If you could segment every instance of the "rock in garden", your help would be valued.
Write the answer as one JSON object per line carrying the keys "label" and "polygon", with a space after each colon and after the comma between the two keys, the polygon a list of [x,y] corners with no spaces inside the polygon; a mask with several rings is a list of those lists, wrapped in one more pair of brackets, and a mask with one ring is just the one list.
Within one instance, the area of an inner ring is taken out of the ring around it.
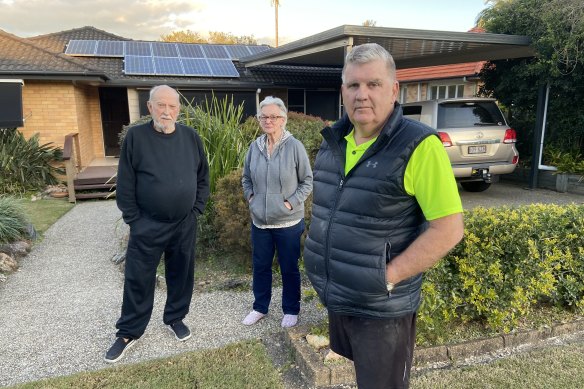
{"label": "rock in garden", "polygon": [[330,349],[324,359],[324,363],[326,364],[339,363],[346,361],[347,359],[331,350]]}
{"label": "rock in garden", "polygon": [[111,261],[116,265],[121,263],[125,261],[126,257],[126,253],[124,252],[120,253],[117,253],[112,256]]}
{"label": "rock in garden", "polygon": [[312,335],[310,334],[306,336],[307,343],[315,349],[319,349],[330,346],[329,345],[329,341],[328,337],[323,336],[319,335]]}
{"label": "rock in garden", "polygon": [[31,249],[31,244],[26,241],[18,241],[6,244],[0,246],[0,252],[5,253],[15,258],[25,257],[30,251]]}
{"label": "rock in garden", "polygon": [[10,273],[16,271],[18,268],[18,264],[15,259],[11,256],[5,253],[0,253],[0,271],[6,273]]}

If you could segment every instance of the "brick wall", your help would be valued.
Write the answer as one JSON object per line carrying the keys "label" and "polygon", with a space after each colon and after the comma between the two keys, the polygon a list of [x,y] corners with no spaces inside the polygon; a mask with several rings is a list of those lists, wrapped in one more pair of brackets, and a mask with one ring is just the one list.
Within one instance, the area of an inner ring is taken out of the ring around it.
{"label": "brick wall", "polygon": [[65,136],[70,133],[78,132],[79,136],[83,166],[87,165],[94,157],[104,157],[103,135],[98,92],[96,87],[80,85],[75,85],[70,82],[33,81],[27,80],[23,88],[23,109],[25,120],[25,125],[19,129],[27,139],[38,132],[40,144],[51,143],[55,146],[62,148]]}

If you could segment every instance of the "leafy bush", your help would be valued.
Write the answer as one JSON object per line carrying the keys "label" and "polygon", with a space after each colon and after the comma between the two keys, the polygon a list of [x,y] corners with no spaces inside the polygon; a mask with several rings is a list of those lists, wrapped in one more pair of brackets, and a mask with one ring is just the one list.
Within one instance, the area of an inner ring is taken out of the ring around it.
{"label": "leafy bush", "polygon": [[215,216],[213,220],[214,229],[217,234],[217,240],[220,244],[220,249],[242,254],[240,256],[242,262],[246,262],[250,260],[251,247],[250,234],[251,222],[248,205],[244,198],[241,182],[242,173],[242,169],[238,169],[233,171],[224,177],[218,180],[217,189],[212,198],[212,202],[214,205]]}
{"label": "leafy bush", "polygon": [[57,168],[51,164],[62,159],[62,151],[58,148],[51,146],[51,143],[39,145],[39,138],[38,134],[33,135],[30,139],[26,140],[22,134],[15,129],[0,129],[0,170],[2,173],[0,176],[0,193],[23,193],[29,190],[39,190],[48,185],[53,185],[59,183],[53,174],[64,174],[63,168]]}
{"label": "leafy bush", "polygon": [[243,105],[233,106],[233,98],[226,97],[219,101],[214,95],[210,101],[206,100],[204,106],[187,104],[181,112],[180,122],[196,129],[203,140],[205,151],[209,161],[211,193],[214,193],[218,179],[243,166],[244,157],[255,133],[242,125]]}
{"label": "leafy bush", "polygon": [[294,136],[296,138],[302,142],[306,149],[312,166],[314,166],[314,160],[322,142],[322,137],[320,132],[328,123],[317,117],[294,112],[288,112],[288,119],[286,127]]}
{"label": "leafy bush", "polygon": [[9,243],[21,239],[27,235],[27,227],[29,223],[25,214],[24,208],[18,203],[16,199],[9,197],[0,197],[0,244]]}
{"label": "leafy bush", "polygon": [[465,212],[465,238],[449,255],[426,274],[426,283],[423,288],[424,298],[420,313],[420,325],[431,329],[459,319],[464,322],[478,321],[495,330],[509,331],[517,325],[522,316],[527,314],[538,304],[554,304],[570,310],[584,311],[584,219],[584,206],[573,205],[565,206],[536,204],[517,208],[502,208],[492,209],[478,208]]}
{"label": "leafy bush", "polygon": [[557,173],[567,173],[584,175],[584,160],[579,152],[575,150],[569,151],[562,151],[558,148],[554,147],[547,147],[544,153],[544,157],[546,164],[557,167]]}

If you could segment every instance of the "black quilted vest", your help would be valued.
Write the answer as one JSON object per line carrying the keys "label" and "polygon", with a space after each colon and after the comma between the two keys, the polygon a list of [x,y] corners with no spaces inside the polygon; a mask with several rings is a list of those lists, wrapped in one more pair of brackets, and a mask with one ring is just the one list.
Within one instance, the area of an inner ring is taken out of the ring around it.
{"label": "black quilted vest", "polygon": [[306,271],[323,304],[331,311],[341,314],[356,316],[389,318],[402,316],[416,311],[420,304],[422,273],[398,283],[390,295],[386,290],[385,264],[406,249],[427,227],[427,223],[415,198],[407,194],[404,187],[404,176],[407,163],[414,150],[426,137],[436,134],[434,130],[420,123],[403,117],[401,106],[396,103],[395,109],[374,144],[370,147],[346,177],[344,173],[346,145],[344,138],[353,128],[346,115],[333,126],[322,130],[323,141],[317,156],[314,168],[314,183],[312,215],[308,237],[305,243],[304,258]]}

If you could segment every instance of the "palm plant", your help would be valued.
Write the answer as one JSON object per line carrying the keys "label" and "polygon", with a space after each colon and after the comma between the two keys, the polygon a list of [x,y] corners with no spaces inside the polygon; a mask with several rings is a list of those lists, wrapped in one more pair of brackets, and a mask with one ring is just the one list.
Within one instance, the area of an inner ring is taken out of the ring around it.
{"label": "palm plant", "polygon": [[251,132],[242,124],[243,110],[243,104],[237,106],[233,105],[233,97],[219,100],[214,94],[210,100],[206,99],[204,104],[194,106],[190,104],[185,105],[181,113],[180,122],[196,129],[203,141],[209,164],[211,193],[215,192],[216,183],[219,178],[242,166],[247,149],[250,143],[255,137],[258,132]]}
{"label": "palm plant", "polygon": [[20,132],[15,129],[0,129],[0,171],[2,171],[2,175],[0,175],[0,193],[23,193],[28,190],[37,190],[42,189],[47,185],[53,185],[57,183],[56,174],[64,174],[63,168],[54,167],[53,162],[62,160],[62,152],[59,148],[53,147],[51,143],[43,144],[39,144],[39,137],[37,133],[27,140],[24,137]]}

